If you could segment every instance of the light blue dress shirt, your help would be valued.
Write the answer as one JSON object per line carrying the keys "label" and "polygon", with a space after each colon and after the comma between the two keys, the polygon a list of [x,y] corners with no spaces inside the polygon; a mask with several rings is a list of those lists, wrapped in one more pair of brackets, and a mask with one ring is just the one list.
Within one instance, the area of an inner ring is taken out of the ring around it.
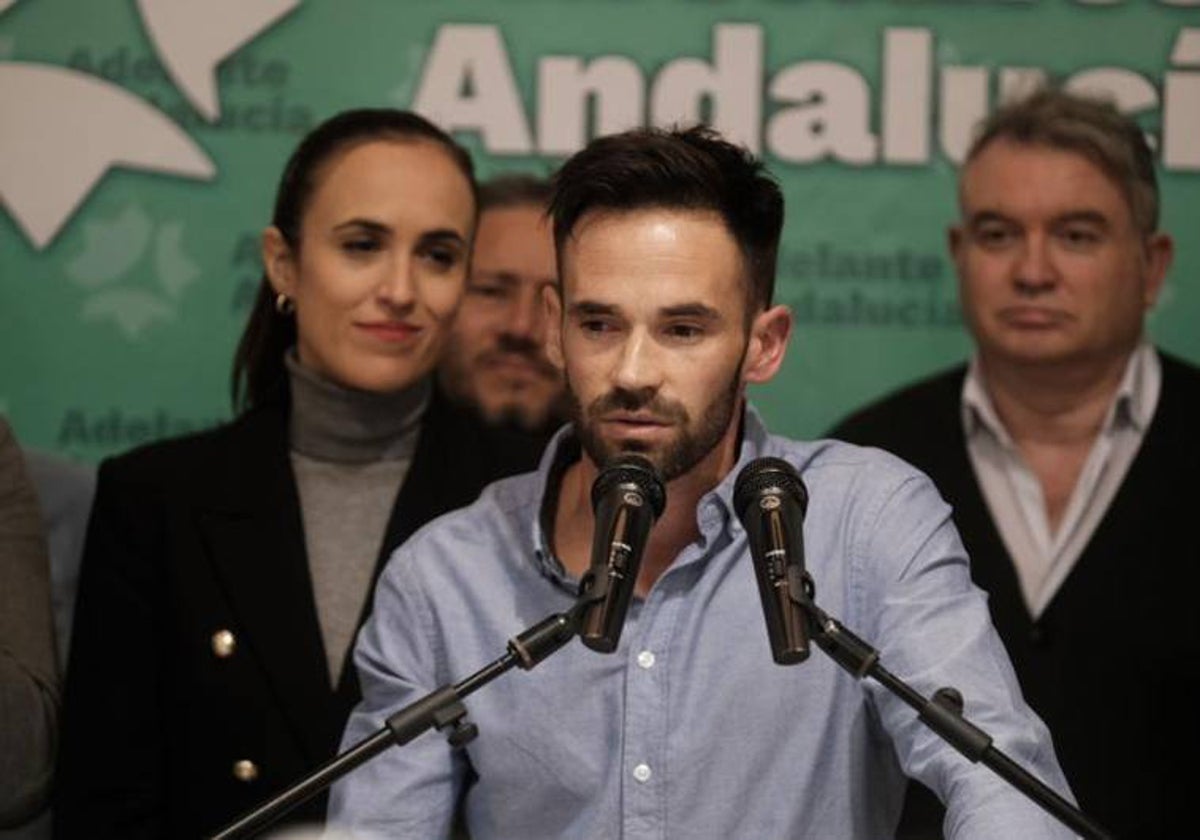
{"label": "light blue dress shirt", "polygon": [[[746,411],[739,464],[697,507],[700,539],[685,548],[642,600],[634,599],[617,652],[599,655],[574,640],[530,672],[512,671],[465,699],[480,736],[458,752],[438,733],[427,733],[404,747],[389,749],[334,786],[330,821],[360,837],[435,838],[447,836],[459,797],[473,840],[556,838],[811,838],[815,840],[879,840],[893,836],[907,774],[926,783],[948,802],[947,837],[963,840],[1064,838],[1072,834],[983,767],[971,764],[920,724],[914,712],[872,681],[859,683],[816,648],[807,662],[787,668],[773,664],[744,531],[731,506],[735,475],[753,457],[784,457],[799,469],[810,495],[803,536],[820,606],[881,650],[883,665],[926,695],[947,684],[963,692],[967,716],[994,736],[1000,749],[1068,796],[1046,729],[1024,702],[980,591],[969,580],[967,560],[946,506],[927,477],[891,455],[832,441],[796,442],[769,435],[753,410]],[[343,748],[377,731],[386,716],[440,686],[463,679],[503,653],[507,639],[574,602],[577,585],[548,550],[544,499],[554,502],[560,474],[578,447],[562,432],[548,448],[539,471],[492,484],[474,505],[431,522],[397,551],[379,581],[373,612],[355,648],[364,699],[348,721]]]}

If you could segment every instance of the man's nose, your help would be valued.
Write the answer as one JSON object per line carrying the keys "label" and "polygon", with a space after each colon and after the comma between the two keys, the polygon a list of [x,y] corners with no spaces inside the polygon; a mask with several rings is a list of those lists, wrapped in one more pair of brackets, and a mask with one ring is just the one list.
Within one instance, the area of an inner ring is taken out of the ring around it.
{"label": "man's nose", "polygon": [[511,337],[526,342],[540,345],[543,340],[545,332],[544,306],[540,294],[540,287],[533,284],[523,284],[523,288],[516,293],[506,315],[502,330]]}
{"label": "man's nose", "polygon": [[1058,278],[1051,241],[1047,235],[1038,233],[1026,237],[1021,246],[1014,269],[1013,280],[1019,291],[1028,294],[1036,294],[1050,290],[1057,284]]}
{"label": "man's nose", "polygon": [[661,374],[654,343],[649,335],[643,330],[635,329],[621,345],[613,376],[613,384],[630,392],[648,388],[655,388],[660,384]]}

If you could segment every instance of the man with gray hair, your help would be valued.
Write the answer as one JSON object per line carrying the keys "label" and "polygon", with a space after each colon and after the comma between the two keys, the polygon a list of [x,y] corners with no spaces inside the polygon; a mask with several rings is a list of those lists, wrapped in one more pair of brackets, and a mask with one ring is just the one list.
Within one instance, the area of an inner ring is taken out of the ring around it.
{"label": "man with gray hair", "polygon": [[958,271],[962,308],[977,350],[969,363],[904,389],[842,421],[831,436],[889,449],[927,472],[950,503],[970,557],[974,581],[990,593],[990,611],[1013,660],[1025,696],[1051,728],[1059,758],[1083,809],[1121,837],[1159,838],[1195,836],[1186,799],[1200,782],[1196,762],[1200,625],[1192,595],[1200,585],[1200,553],[1189,522],[1196,509],[1193,483],[1200,467],[1200,370],[1153,348],[1144,335],[1144,316],[1157,300],[1173,256],[1173,240],[1158,229],[1159,199],[1151,151],[1140,128],[1106,103],[1048,88],[1001,108],[985,122],[959,176],[960,221],[949,231],[949,245]]}

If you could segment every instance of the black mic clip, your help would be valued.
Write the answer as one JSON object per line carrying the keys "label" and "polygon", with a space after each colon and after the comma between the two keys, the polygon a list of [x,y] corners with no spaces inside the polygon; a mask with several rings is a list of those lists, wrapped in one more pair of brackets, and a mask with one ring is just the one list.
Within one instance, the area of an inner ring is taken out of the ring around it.
{"label": "black mic clip", "polygon": [[598,573],[595,567],[590,568],[581,576],[577,596],[577,606],[584,607],[596,603],[607,597],[610,586],[608,574]]}
{"label": "black mic clip", "polygon": [[798,565],[790,564],[785,571],[788,584],[788,598],[798,606],[806,610],[807,616],[807,609],[815,597],[815,585],[813,579],[806,569],[802,569]]}

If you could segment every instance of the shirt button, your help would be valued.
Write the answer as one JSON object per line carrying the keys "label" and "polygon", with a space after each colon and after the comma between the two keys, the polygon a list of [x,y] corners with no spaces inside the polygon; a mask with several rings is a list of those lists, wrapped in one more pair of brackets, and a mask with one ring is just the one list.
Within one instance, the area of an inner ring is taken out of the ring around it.
{"label": "shirt button", "polygon": [[219,658],[227,658],[233,655],[236,649],[237,643],[236,638],[230,630],[226,629],[221,629],[212,634],[211,640],[211,644],[214,655]]}
{"label": "shirt button", "polygon": [[633,770],[633,777],[639,782],[646,782],[651,778],[652,774],[651,768],[647,764],[643,763],[637,765]]}
{"label": "shirt button", "polygon": [[656,661],[655,655],[650,651],[646,650],[639,653],[637,657],[637,664],[644,669],[649,669],[653,667]]}
{"label": "shirt button", "polygon": [[232,770],[233,776],[239,781],[248,783],[257,780],[259,773],[259,767],[252,761],[244,759],[234,762]]}

